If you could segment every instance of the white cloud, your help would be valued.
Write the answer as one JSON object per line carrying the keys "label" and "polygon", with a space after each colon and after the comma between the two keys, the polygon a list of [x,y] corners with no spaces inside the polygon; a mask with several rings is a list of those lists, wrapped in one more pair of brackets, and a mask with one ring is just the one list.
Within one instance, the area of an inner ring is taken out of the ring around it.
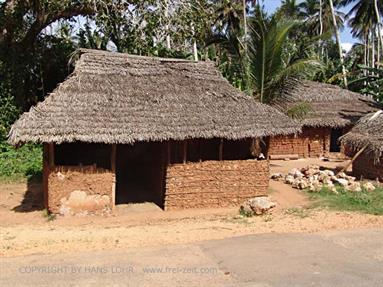
{"label": "white cloud", "polygon": [[342,43],[342,48],[346,53],[350,51],[353,45],[353,43],[348,43],[349,42],[345,43]]}

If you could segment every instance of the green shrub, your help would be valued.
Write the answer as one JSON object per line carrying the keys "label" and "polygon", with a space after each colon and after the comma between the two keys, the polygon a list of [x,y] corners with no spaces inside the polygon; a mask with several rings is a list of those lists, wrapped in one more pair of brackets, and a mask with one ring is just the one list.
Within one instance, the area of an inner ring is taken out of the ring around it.
{"label": "green shrub", "polygon": [[19,148],[15,148],[4,142],[0,142],[0,179],[8,181],[14,181],[21,180],[33,177],[37,177],[41,178],[42,170],[42,147],[39,145],[28,144],[23,146]]}

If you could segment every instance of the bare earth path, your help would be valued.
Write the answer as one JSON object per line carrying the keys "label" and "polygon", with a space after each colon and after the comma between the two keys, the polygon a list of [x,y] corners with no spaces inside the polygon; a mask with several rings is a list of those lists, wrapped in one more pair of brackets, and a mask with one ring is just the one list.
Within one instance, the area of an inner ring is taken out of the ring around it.
{"label": "bare earth path", "polygon": [[[354,213],[312,209],[306,209],[301,213],[286,212],[287,209],[306,206],[309,202],[303,194],[282,183],[272,182],[270,187],[272,198],[279,203],[279,207],[270,215],[252,218],[239,218],[237,208],[227,209],[192,210],[165,212],[149,206],[134,208],[123,208],[118,210],[115,215],[104,217],[93,216],[66,218],[60,217],[52,221],[48,221],[42,216],[42,212],[34,200],[33,192],[38,189],[38,185],[28,184],[28,198],[23,199],[26,188],[26,184],[18,184],[0,185],[0,255],[6,257],[40,254],[76,253],[84,251],[103,250],[123,250],[131,248],[151,247],[178,244],[182,244],[254,234],[269,233],[291,233],[302,232],[307,233],[322,232],[328,230],[338,230],[372,228],[383,228],[383,217]],[[272,167],[273,172],[281,171],[286,173],[292,167],[299,165],[303,166],[313,162],[303,161],[273,162]],[[28,212],[19,212],[24,210]]]}

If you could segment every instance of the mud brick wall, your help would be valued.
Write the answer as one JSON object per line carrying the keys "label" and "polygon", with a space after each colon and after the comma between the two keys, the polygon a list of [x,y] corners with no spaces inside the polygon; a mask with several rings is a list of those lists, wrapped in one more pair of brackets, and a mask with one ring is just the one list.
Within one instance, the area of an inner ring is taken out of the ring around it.
{"label": "mud brick wall", "polygon": [[317,157],[328,154],[330,149],[330,141],[331,129],[327,128],[313,128],[305,127],[301,133],[297,135],[281,136],[271,137],[269,145],[269,155],[282,155],[297,154],[301,157]]}
{"label": "mud brick wall", "polygon": [[269,182],[269,161],[243,160],[234,161],[208,161],[197,163],[176,164],[168,166],[166,177],[165,210],[192,208],[211,208],[220,207],[237,206],[247,199],[258,196],[266,195]]}
{"label": "mud brick wall", "polygon": [[91,166],[77,167],[57,166],[49,171],[48,182],[48,208],[51,213],[62,213],[63,205],[73,213],[88,212],[96,213],[102,209],[109,209],[113,208],[112,185],[114,181],[114,176],[112,172],[107,170]]}
{"label": "mud brick wall", "polygon": [[360,178],[371,179],[375,180],[377,178],[382,181],[383,179],[383,156],[380,160],[380,162],[374,162],[373,156],[370,154],[362,153],[353,163],[353,168],[352,166],[353,173],[356,177]]}

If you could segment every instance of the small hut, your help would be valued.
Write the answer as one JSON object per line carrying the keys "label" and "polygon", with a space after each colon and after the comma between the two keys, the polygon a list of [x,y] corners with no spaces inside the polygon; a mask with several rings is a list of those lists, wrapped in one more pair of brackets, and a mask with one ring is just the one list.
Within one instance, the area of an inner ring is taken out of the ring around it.
{"label": "small hut", "polygon": [[22,115],[15,123],[10,131],[9,142],[15,145],[31,142],[43,143],[43,169],[45,204],[52,213],[65,213],[111,209],[117,204],[144,202],[153,202],[165,209],[232,206],[248,198],[265,194],[268,187],[269,171],[268,161],[254,160],[254,139],[300,132],[300,126],[278,110],[259,103],[234,88],[221,75],[212,62],[198,62],[185,60],[135,56],[125,54],[81,49],[73,74],[53,91],[45,100]]}
{"label": "small hut", "polygon": [[[353,162],[353,172],[355,176],[363,178],[376,179],[383,180],[383,111],[382,110],[367,115],[358,122],[352,130],[341,138],[341,142],[345,147],[345,149],[350,156],[357,156]],[[359,152],[359,156],[355,154]]]}
{"label": "small hut", "polygon": [[379,109],[379,104],[372,99],[365,96],[339,87],[334,85],[310,81],[291,80],[286,85],[282,92],[282,96],[273,106],[287,114],[297,114],[302,113],[300,121],[302,125],[302,133],[297,135],[281,136],[272,137],[269,144],[270,148],[268,153],[272,156],[298,155],[300,157],[314,157],[325,156],[332,152],[340,152],[339,138],[351,129],[354,124],[363,116]]}

